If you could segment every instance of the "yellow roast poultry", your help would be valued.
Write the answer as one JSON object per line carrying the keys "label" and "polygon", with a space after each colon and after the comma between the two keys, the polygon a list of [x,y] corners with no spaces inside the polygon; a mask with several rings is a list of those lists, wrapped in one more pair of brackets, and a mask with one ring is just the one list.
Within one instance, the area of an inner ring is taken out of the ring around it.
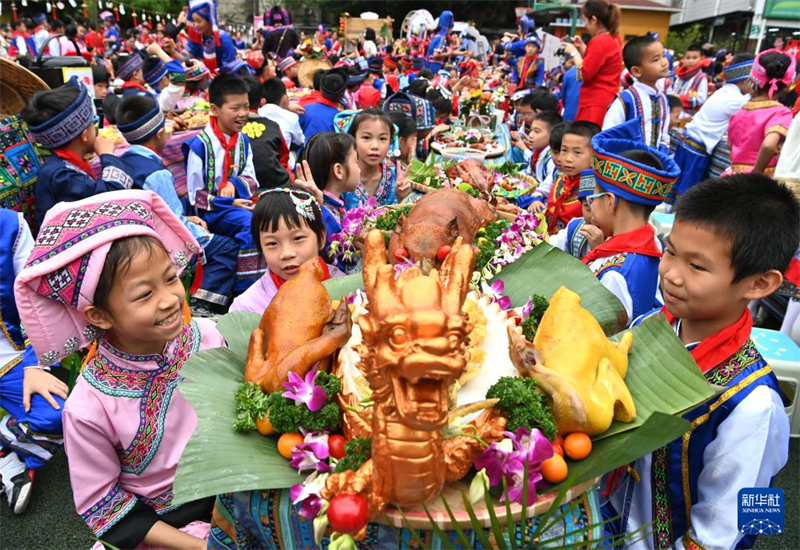
{"label": "yellow roast poultry", "polygon": [[609,342],[593,315],[580,305],[581,297],[565,287],[560,287],[552,297],[532,343],[526,341],[517,327],[509,327],[509,342],[511,359],[521,374],[533,378],[539,386],[552,399],[552,414],[561,434],[579,431],[592,435],[603,433],[608,429],[613,419],[631,423],[635,419],[636,413],[632,397],[624,381],[628,366],[628,354],[633,342],[633,334],[626,332],[619,343]]}

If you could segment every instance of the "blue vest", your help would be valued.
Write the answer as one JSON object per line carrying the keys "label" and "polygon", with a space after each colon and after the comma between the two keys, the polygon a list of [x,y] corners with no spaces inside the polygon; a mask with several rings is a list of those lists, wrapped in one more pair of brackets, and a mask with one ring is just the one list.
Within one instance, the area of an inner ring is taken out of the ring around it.
{"label": "blue vest", "polygon": [[[651,147],[662,150],[663,152],[668,153],[660,142],[664,124],[669,124],[669,107],[666,97],[662,92],[650,100],[653,104],[658,105],[657,111],[652,113],[650,124],[652,128],[650,143],[645,143]],[[624,106],[625,120],[629,121],[635,118],[640,118],[642,129],[642,139],[646,140],[645,124],[647,124],[644,114],[639,92],[631,86],[623,91],[618,95]]]}
{"label": "blue vest", "polygon": [[23,351],[25,347],[25,338],[22,330],[20,318],[17,311],[14,292],[14,247],[20,231],[19,213],[5,209],[0,209],[0,323],[2,323],[3,336],[16,351]]}
{"label": "blue vest", "polygon": [[588,242],[585,236],[579,232],[579,229],[583,227],[586,223],[584,218],[580,217],[581,218],[575,218],[569,222],[566,229],[567,231],[567,252],[577,258],[583,258],[589,251]]}
{"label": "blue vest", "polygon": [[659,304],[656,298],[656,293],[658,282],[658,269],[660,258],[633,253],[622,253],[609,257],[595,274],[599,281],[606,271],[618,271],[626,281],[628,290],[633,304],[631,319],[634,319],[650,311]]}
{"label": "blue vest", "polygon": [[156,172],[165,169],[162,162],[155,159],[134,153],[130,151],[127,151],[120,157],[129,164],[130,168],[129,175],[133,178],[134,182],[133,187],[137,189],[143,189],[147,177]]}
{"label": "blue vest", "polygon": [[[203,162],[203,180],[210,195],[216,196],[216,164],[213,146],[207,133],[203,131],[189,141],[183,143],[181,147],[184,158],[184,162],[188,162],[189,151],[194,152]],[[238,137],[238,142],[235,149],[241,151],[241,161],[237,173],[228,175],[228,181],[233,184],[238,198],[245,198],[249,199],[252,195],[248,184],[239,178],[244,169],[248,160],[249,140],[245,133],[239,132]],[[235,155],[235,150],[230,154]]]}

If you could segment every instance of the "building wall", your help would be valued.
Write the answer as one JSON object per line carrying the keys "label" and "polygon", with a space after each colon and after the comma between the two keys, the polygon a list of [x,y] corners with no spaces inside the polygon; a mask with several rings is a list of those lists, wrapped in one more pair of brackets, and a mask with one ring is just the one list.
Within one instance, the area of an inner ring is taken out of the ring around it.
{"label": "building wall", "polygon": [[671,25],[677,25],[705,19],[739,11],[752,11],[756,0],[683,0],[682,11],[673,15],[671,21]]}
{"label": "building wall", "polygon": [[670,12],[651,11],[639,10],[627,10],[622,6],[622,13],[620,34],[623,38],[642,35],[651,32],[657,33],[662,41],[666,40],[670,24]]}

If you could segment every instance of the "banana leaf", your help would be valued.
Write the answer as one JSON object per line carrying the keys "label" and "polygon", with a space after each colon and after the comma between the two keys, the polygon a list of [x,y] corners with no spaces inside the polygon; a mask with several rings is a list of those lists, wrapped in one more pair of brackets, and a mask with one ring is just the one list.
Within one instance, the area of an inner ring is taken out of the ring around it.
{"label": "banana leaf", "polygon": [[610,291],[605,288],[582,262],[570,255],[543,242],[511,265],[505,267],[492,280],[502,280],[505,286],[503,294],[510,298],[513,307],[523,306],[532,294],[540,294],[550,298],[559,287],[565,286],[582,296],[582,306],[591,312],[608,336],[614,334],[625,327],[627,316],[622,304]]}
{"label": "banana leaf", "polygon": [[234,393],[244,379],[244,364],[249,336],[258,323],[259,315],[237,311],[221,318],[217,326],[232,349],[218,348],[199,352],[183,365],[181,373],[184,379],[179,383],[180,391],[197,412],[198,424],[182,455],[177,471],[173,488],[176,504],[182,503],[227,492],[258,489],[287,488],[305,479],[277,452],[277,438],[265,437],[255,432],[240,434],[232,429],[236,416]]}
{"label": "banana leaf", "polygon": [[359,273],[358,273],[341,277],[337,277],[329,279],[323,282],[331,298],[337,300],[344,296],[350,295],[356,291],[364,288],[362,274]]}

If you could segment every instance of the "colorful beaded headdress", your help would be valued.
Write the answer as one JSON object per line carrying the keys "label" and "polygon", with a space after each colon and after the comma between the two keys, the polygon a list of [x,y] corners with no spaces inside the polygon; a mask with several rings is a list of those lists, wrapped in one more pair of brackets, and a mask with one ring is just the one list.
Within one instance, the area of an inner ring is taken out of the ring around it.
{"label": "colorful beaded headdress", "polygon": [[264,196],[275,193],[285,193],[289,195],[295,207],[297,213],[308,221],[316,220],[315,207],[321,211],[318,201],[308,192],[304,190],[279,187],[278,188],[268,189],[259,194],[259,200]]}

